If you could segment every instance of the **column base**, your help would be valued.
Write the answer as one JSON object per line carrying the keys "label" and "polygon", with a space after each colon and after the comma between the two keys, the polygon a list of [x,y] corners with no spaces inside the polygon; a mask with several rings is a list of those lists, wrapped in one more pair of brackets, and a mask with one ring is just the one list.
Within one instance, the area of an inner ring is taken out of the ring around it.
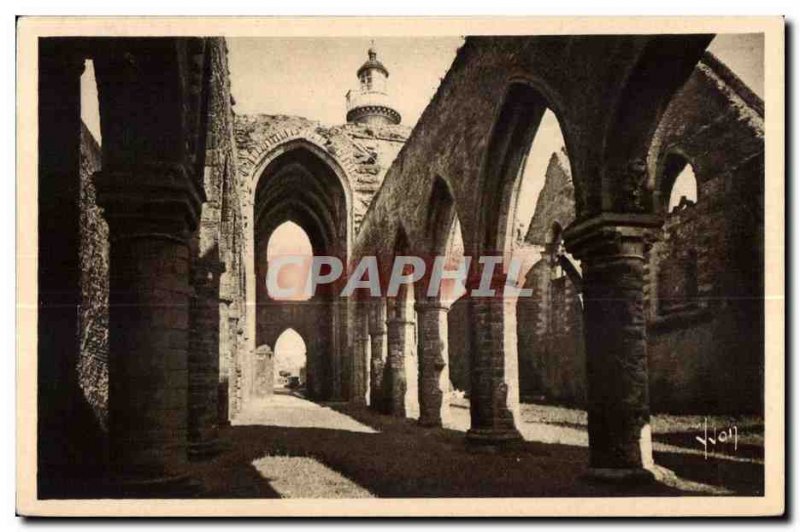
{"label": "column base", "polygon": [[216,456],[227,450],[228,446],[219,439],[216,439],[204,442],[189,443],[187,453],[189,459],[193,461],[205,460]]}
{"label": "column base", "polygon": [[522,435],[516,428],[508,429],[468,429],[466,436],[467,443],[479,447],[502,447],[521,442],[523,441]]}
{"label": "column base", "polygon": [[626,485],[637,485],[653,483],[657,480],[653,471],[643,468],[590,468],[584,477],[587,481],[598,483]]}
{"label": "column base", "polygon": [[418,423],[421,427],[430,428],[440,428],[444,425],[440,419],[427,419],[419,418]]}

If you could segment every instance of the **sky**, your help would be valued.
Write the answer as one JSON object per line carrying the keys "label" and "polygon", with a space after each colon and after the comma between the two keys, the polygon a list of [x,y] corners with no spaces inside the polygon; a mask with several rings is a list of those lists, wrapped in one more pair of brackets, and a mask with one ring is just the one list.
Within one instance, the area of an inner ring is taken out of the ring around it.
{"label": "sky", "polygon": [[[345,123],[345,95],[348,90],[358,87],[357,70],[367,59],[367,51],[373,40],[358,38],[228,38],[232,93],[236,101],[235,111],[239,114],[263,113],[305,116],[330,125]],[[402,124],[413,126],[430,100],[453,60],[457,49],[464,41],[459,37],[433,37],[429,38],[374,38],[374,45],[379,59],[389,71],[388,92],[396,97],[397,111],[402,115]]]}
{"label": "sky", "polygon": [[[397,97],[397,109],[403,117],[402,124],[413,127],[453,61],[457,49],[464,41],[459,37],[373,38],[228,38],[232,93],[236,101],[235,112],[239,114],[259,113],[300,115],[319,120],[327,125],[345,122],[345,93],[357,85],[356,70],[367,58],[367,50],[373,40],[379,58],[389,70],[389,91]],[[717,35],[708,48],[733,70],[757,94],[763,98],[763,37],[759,35],[727,35]],[[88,60],[81,84],[82,118],[96,138],[101,142],[94,68]]]}

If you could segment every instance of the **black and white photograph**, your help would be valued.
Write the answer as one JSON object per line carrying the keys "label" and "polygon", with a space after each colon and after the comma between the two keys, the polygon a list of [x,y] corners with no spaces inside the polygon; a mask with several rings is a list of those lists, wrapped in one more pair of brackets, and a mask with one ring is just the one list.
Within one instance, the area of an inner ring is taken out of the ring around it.
{"label": "black and white photograph", "polygon": [[218,19],[22,19],[18,21],[18,143],[18,231],[28,231],[18,244],[18,512],[24,515],[394,515],[663,515],[780,515],[784,510],[783,18],[680,19],[456,19],[250,20]]}

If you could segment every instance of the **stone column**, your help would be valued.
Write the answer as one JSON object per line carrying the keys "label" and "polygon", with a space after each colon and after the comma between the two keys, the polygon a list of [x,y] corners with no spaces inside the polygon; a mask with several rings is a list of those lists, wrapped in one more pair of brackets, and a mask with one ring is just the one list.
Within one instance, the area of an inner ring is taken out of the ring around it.
{"label": "stone column", "polygon": [[274,354],[272,349],[268,345],[262,344],[255,351],[253,374],[254,378],[252,393],[252,397],[259,398],[270,397],[274,392],[275,379],[274,368]]}
{"label": "stone column", "polygon": [[190,335],[188,358],[189,381],[188,386],[189,401],[188,434],[190,458],[198,458],[211,456],[220,451],[218,424],[219,375],[220,371],[220,304],[219,291],[220,277],[224,269],[224,263],[219,262],[214,256],[196,258],[193,265],[193,280],[194,294],[191,301]]}
{"label": "stone column", "polygon": [[648,215],[616,215],[607,213],[569,227],[565,232],[566,247],[582,262],[587,370],[587,392],[590,466],[594,475],[609,479],[651,478],[652,454],[649,414],[646,329],[644,314],[644,267],[652,229],[661,224],[656,217]]}
{"label": "stone column", "polygon": [[352,393],[349,402],[360,405],[366,405],[367,400],[369,372],[368,372],[370,344],[369,331],[369,322],[368,303],[364,301],[359,301],[355,303],[354,316],[353,338],[352,361]]}
{"label": "stone column", "polygon": [[[405,321],[394,315],[395,310],[389,310],[386,321],[387,333],[387,348],[386,377],[384,384],[386,393],[385,400],[388,414],[401,417],[406,416],[405,405],[405,396],[407,388],[405,365]],[[390,301],[389,306],[393,308],[397,301]]]}
{"label": "stone column", "polygon": [[370,339],[371,345],[370,356],[370,408],[381,413],[387,413],[386,396],[384,378],[387,354],[386,301],[381,298],[375,298],[372,303],[372,310],[370,318]]}
{"label": "stone column", "polygon": [[386,377],[388,381],[384,380],[384,384],[387,390],[387,409],[389,414],[402,417],[415,417],[418,413],[418,406],[416,389],[416,373],[413,377],[413,383],[409,382],[409,373],[415,373],[416,365],[413,356],[413,346],[415,322],[408,319],[404,307],[405,303],[401,297],[389,301],[387,311],[387,339],[388,349]]}
{"label": "stone column", "polygon": [[450,420],[449,387],[448,356],[448,340],[447,317],[448,308],[437,297],[416,302],[415,307],[417,312],[419,337],[418,344],[419,376],[419,405],[420,411],[419,424],[426,426],[441,426]]}
{"label": "stone column", "polygon": [[38,344],[38,456],[41,496],[49,482],[62,482],[69,470],[78,475],[93,475],[86,468],[101,461],[102,435],[79,386],[77,369],[80,352],[79,307],[81,303],[80,226],[80,79],[84,64],[82,57],[71,52],[69,43],[59,39],[43,38],[39,41],[38,97],[38,264],[29,266],[38,276],[37,340]]}
{"label": "stone column", "polygon": [[341,298],[334,295],[331,299],[332,308],[331,331],[329,400],[339,402],[347,400],[350,383],[350,379],[343,362],[343,351],[347,344],[347,332],[348,306],[347,299]]}
{"label": "stone column", "polygon": [[[470,443],[485,445],[500,445],[521,440],[521,436],[516,426],[519,405],[517,349],[516,344],[515,299],[504,298],[505,276],[499,271],[491,278],[490,287],[496,295],[489,297],[479,297],[469,294],[470,323],[472,327],[471,346],[471,384],[470,403],[471,425],[466,437]],[[471,278],[468,284],[470,292],[478,288],[480,284],[480,278]]]}
{"label": "stone column", "polygon": [[221,355],[219,361],[219,373],[217,398],[218,426],[229,426],[231,410],[230,405],[231,400],[230,387],[231,383],[235,381],[233,377],[234,371],[234,359],[238,355],[236,333],[238,326],[238,318],[235,306],[231,300],[221,300],[219,305],[220,311],[220,335]]}
{"label": "stone column", "polygon": [[188,237],[196,227],[201,201],[201,194],[186,168],[179,164],[139,164],[135,167],[98,173],[96,177],[98,201],[104,208],[110,231],[109,359],[109,433],[112,474],[128,494],[168,487],[183,480],[187,458],[187,410],[189,309],[191,293],[189,282],[190,260]]}
{"label": "stone column", "polygon": [[409,319],[408,317],[402,321],[403,331],[404,364],[406,388],[405,399],[405,416],[409,418],[418,419],[419,415],[419,373],[417,353],[417,342],[416,319]]}

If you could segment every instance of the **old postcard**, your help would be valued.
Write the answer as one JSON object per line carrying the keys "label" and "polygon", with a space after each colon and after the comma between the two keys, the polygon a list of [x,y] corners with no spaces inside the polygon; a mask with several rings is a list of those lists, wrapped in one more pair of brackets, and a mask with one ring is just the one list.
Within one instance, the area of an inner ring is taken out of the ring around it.
{"label": "old postcard", "polygon": [[782,18],[228,18],[21,18],[18,22],[18,512],[23,515],[348,516],[607,516],[772,516],[784,513],[784,22]]}

